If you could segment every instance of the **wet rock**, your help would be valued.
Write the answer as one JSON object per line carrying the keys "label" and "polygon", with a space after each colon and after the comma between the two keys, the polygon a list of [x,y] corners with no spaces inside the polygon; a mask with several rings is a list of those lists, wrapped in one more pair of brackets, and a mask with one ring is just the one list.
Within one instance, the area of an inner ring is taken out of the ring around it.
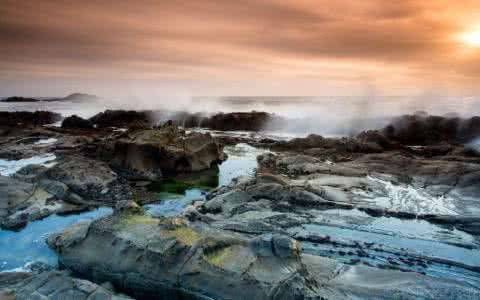
{"label": "wet rock", "polygon": [[36,274],[14,273],[6,273],[1,275],[5,278],[8,278],[9,282],[0,292],[1,299],[14,299],[18,300],[37,299],[76,299],[80,300],[97,299],[126,300],[131,298],[124,295],[118,295],[98,285],[91,282],[73,277],[66,272],[56,271],[47,271]]}
{"label": "wet rock", "polygon": [[[49,245],[60,253],[61,264],[87,277],[99,282],[108,281],[138,297],[145,295],[175,299],[182,297],[197,297],[201,295],[214,298],[265,298],[271,296],[272,291],[281,289],[283,283],[297,272],[303,273],[303,267],[299,261],[297,245],[290,239],[278,236],[266,238],[261,247],[246,237],[221,230],[206,227],[198,222],[191,226],[182,222],[173,222],[163,225],[160,220],[141,215],[118,215],[93,222],[85,233],[85,229],[79,229],[84,238],[76,239],[74,243],[64,243],[62,237],[73,233],[63,233],[49,239]],[[303,292],[306,275],[302,275],[299,279]],[[290,299],[291,293],[284,291],[282,298]],[[248,281],[241,279],[245,276],[249,277]]]}
{"label": "wet rock", "polygon": [[39,186],[45,190],[45,191],[54,196],[58,199],[65,199],[69,193],[69,189],[67,185],[61,182],[47,179],[43,179],[38,182]]}
{"label": "wet rock", "polygon": [[61,115],[52,112],[46,111],[42,111],[28,112],[24,111],[12,112],[6,112],[2,111],[0,114],[0,126],[39,126],[48,124],[52,124],[56,122],[61,120]]}
{"label": "wet rock", "polygon": [[383,132],[388,138],[407,145],[430,145],[443,142],[456,143],[465,143],[469,142],[480,135],[480,117],[476,116],[468,119],[463,119],[456,117],[445,117],[425,115],[420,115],[404,115],[393,120],[391,124],[384,128]]}
{"label": "wet rock", "polygon": [[422,156],[427,157],[442,156],[446,155],[454,150],[454,147],[450,145],[446,144],[441,144],[443,145],[425,146],[408,146],[403,148],[407,150],[407,151],[413,154]]}
{"label": "wet rock", "polygon": [[[56,165],[49,169],[46,173],[47,178],[62,183],[67,186],[71,194],[67,199],[78,199],[73,203],[78,204],[111,203],[121,200],[125,200],[131,197],[131,191],[129,185],[120,178],[106,163],[77,155],[69,155],[60,160]],[[60,192],[63,186],[57,185],[54,189]]]}
{"label": "wet rock", "polygon": [[258,131],[267,129],[270,127],[278,127],[285,121],[280,117],[264,112],[253,112],[246,112],[224,113],[217,114],[203,120],[202,121],[202,126],[215,130],[230,131]]}
{"label": "wet rock", "polygon": [[14,174],[13,173],[13,177],[19,180],[28,182],[33,183],[37,182],[42,178],[43,178],[48,168],[42,165],[31,164],[24,167],[19,170]]}
{"label": "wet rock", "polygon": [[153,124],[149,115],[148,112],[135,111],[113,110],[107,110],[90,118],[89,121],[94,124],[99,128],[113,127],[126,128],[132,127],[137,128],[147,128],[152,126]]}
{"label": "wet rock", "polygon": [[377,130],[369,130],[361,133],[356,136],[356,138],[360,143],[365,144],[371,143],[371,144],[376,146],[374,147],[379,147],[379,151],[374,151],[377,152],[383,152],[380,150],[387,149],[391,149],[396,147],[397,145],[395,144],[390,140],[383,134]]}
{"label": "wet rock", "polygon": [[119,201],[115,206],[115,212],[120,213],[125,213],[142,214],[143,212],[143,208],[141,207],[135,202],[131,200],[122,200],[124,201]]}
{"label": "wet rock", "polygon": [[47,243],[50,247],[55,249],[61,253],[63,250],[80,242],[87,236],[89,228],[91,221],[83,221],[77,223],[66,229],[60,234],[51,234],[47,239]]}
{"label": "wet rock", "polygon": [[226,214],[231,214],[233,209],[238,206],[253,201],[253,198],[247,193],[243,191],[239,190],[234,190],[216,197],[211,200],[204,203],[200,208],[202,212],[209,213],[220,213],[222,212]]}
{"label": "wet rock", "polygon": [[18,229],[25,226],[29,221],[41,218],[59,209],[54,206],[52,207],[48,206],[47,202],[55,197],[34,184],[17,180],[11,177],[0,176],[0,224],[3,228],[14,229]]}
{"label": "wet rock", "polygon": [[188,223],[180,219],[161,220],[142,215],[119,214],[104,218],[81,226],[73,227],[48,239],[49,246],[59,253],[61,264],[81,275],[97,282],[111,282],[117,287],[136,297],[167,297],[171,299],[208,297],[213,298],[256,298],[296,299],[325,297],[332,298],[369,298],[393,294],[400,298],[420,297],[435,299],[447,291],[451,297],[478,297],[480,292],[477,288],[462,286],[453,281],[433,278],[413,273],[406,273],[388,269],[384,270],[358,265],[350,267],[328,258],[304,254],[296,240],[281,234],[264,233],[255,236],[219,229],[201,222]]}
{"label": "wet rock", "polygon": [[160,178],[164,175],[194,172],[208,169],[220,162],[224,159],[223,150],[223,146],[217,143],[209,134],[193,133],[186,135],[166,129],[139,130],[131,133],[125,137],[107,142],[102,145],[99,150],[99,155],[103,160],[107,161],[116,169],[120,170],[123,174],[132,178],[153,180]]}
{"label": "wet rock", "polygon": [[62,122],[61,128],[72,129],[92,129],[93,125],[91,121],[82,118],[76,115],[72,115],[72,116],[65,118]]}

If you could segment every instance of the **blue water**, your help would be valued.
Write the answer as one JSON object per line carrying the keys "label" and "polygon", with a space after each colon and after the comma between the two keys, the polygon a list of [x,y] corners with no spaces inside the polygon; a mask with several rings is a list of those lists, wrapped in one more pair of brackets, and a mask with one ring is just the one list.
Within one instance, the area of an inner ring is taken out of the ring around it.
{"label": "blue water", "polygon": [[99,208],[92,211],[79,214],[70,215],[66,216],[54,215],[49,216],[41,220],[30,222],[25,228],[18,232],[4,230],[0,230],[0,271],[8,271],[24,267],[26,264],[39,261],[54,266],[57,264],[57,255],[46,245],[45,241],[49,234],[57,232],[74,224],[80,221],[101,217],[112,213],[112,208]]}
{"label": "blue water", "polygon": [[[302,226],[304,230],[312,234],[330,237],[330,242],[323,243],[302,242],[303,250],[307,253],[322,256],[332,257],[343,262],[367,263],[371,265],[380,266],[397,267],[401,269],[424,273],[431,276],[456,280],[460,280],[473,286],[480,284],[480,274],[468,267],[475,267],[480,268],[480,244],[475,238],[468,234],[454,229],[446,229],[422,220],[401,220],[396,218],[380,217],[368,217],[370,220],[362,219],[367,215],[356,210],[347,211],[335,209],[322,212],[323,217],[316,219],[324,224],[306,224]],[[368,255],[359,255],[359,249]],[[418,259],[424,262],[419,264]],[[368,248],[365,244],[371,244]]]}
{"label": "blue water", "polygon": [[[228,155],[228,159],[219,166],[218,181],[218,186],[228,185],[234,178],[241,176],[253,176],[255,172],[257,165],[256,157],[260,154],[267,151],[244,144],[238,144],[234,146],[226,146],[224,152]],[[172,195],[163,194],[163,197],[159,197],[159,203],[149,204],[144,206],[148,214],[155,216],[163,216],[168,217],[180,214],[186,206],[190,205],[193,201],[205,199],[205,196],[208,191],[207,189],[194,188],[190,189],[187,189],[183,194],[172,197]]]}
{"label": "blue water", "polygon": [[203,200],[204,198],[205,191],[200,189],[195,188],[186,190],[184,194],[177,197],[168,198],[160,199],[159,203],[144,205],[144,209],[148,212],[147,213],[153,216],[161,216],[168,217],[175,216],[182,212],[185,207],[189,205],[195,200]]}
{"label": "blue water", "polygon": [[[57,257],[55,253],[49,249],[45,242],[49,234],[59,231],[83,220],[98,218],[112,213],[112,208],[99,208],[95,210],[83,213],[64,216],[56,215],[52,215],[37,221],[31,222],[19,232],[4,230],[0,230],[0,271],[21,270],[30,263],[39,261],[54,266],[57,264]],[[219,166],[219,181],[218,186],[226,185],[235,177],[243,175],[253,175],[256,167],[256,156],[264,151],[244,144],[240,144],[235,146],[229,146],[225,147],[225,152],[229,155],[229,159]],[[157,216],[175,216],[182,212],[184,208],[190,204],[195,200],[203,200],[208,189],[194,188],[186,190],[182,195],[170,195],[163,193],[164,198],[160,198],[158,203],[144,206],[148,213]]]}

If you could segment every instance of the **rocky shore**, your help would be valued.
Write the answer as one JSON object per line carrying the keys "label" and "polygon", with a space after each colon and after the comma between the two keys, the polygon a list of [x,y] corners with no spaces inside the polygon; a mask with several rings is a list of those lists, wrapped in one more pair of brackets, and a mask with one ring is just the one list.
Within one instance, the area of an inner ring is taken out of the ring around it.
{"label": "rocky shore", "polygon": [[[94,300],[93,293],[102,293],[113,299],[119,291],[137,299],[434,299],[444,298],[453,299],[480,298],[480,250],[480,155],[471,143],[478,135],[477,119],[441,118],[417,115],[400,117],[383,129],[363,132],[352,138],[327,138],[317,135],[283,141],[264,138],[218,139],[207,133],[179,129],[172,123],[155,127],[151,118],[141,112],[106,112],[88,120],[70,119],[63,128],[26,128],[2,135],[0,157],[18,159],[41,154],[55,155],[54,160],[26,166],[9,175],[0,176],[0,195],[2,227],[18,229],[30,221],[55,213],[64,213],[101,206],[115,207],[113,214],[99,219],[79,223],[48,237],[48,246],[57,253],[60,267],[71,272],[52,270],[25,275],[12,275],[0,288],[21,300],[37,293],[49,299],[55,298],[43,288],[48,277],[67,286],[69,293],[81,292]],[[141,189],[149,182],[158,182],[179,174],[190,174],[216,166],[226,159],[222,143],[240,141],[271,150],[259,155],[255,176],[239,177],[194,201],[176,216],[155,217],[144,210]],[[262,121],[251,121],[255,116],[236,114],[214,118],[217,130],[236,130],[237,120],[246,120],[254,132]],[[450,124],[455,124],[458,136],[452,134]],[[105,281],[114,288],[104,289]],[[37,143],[49,139],[51,143]]]}
{"label": "rocky shore", "polygon": [[[119,200],[128,200],[135,196],[134,182],[141,180],[153,181],[162,179],[165,174],[173,175],[209,169],[224,160],[223,146],[215,141],[209,134],[195,133],[187,134],[183,131],[172,131],[168,128],[146,129],[133,129],[126,131],[118,131],[112,128],[99,129],[45,127],[38,127],[46,122],[39,122],[36,116],[44,114],[31,113],[35,117],[23,119],[29,122],[25,127],[18,128],[14,126],[8,127],[0,137],[0,212],[1,220],[0,224],[3,228],[20,229],[30,221],[40,219],[54,213],[66,213],[84,210],[100,206],[114,206]],[[12,120],[18,118],[19,113],[6,113]]]}

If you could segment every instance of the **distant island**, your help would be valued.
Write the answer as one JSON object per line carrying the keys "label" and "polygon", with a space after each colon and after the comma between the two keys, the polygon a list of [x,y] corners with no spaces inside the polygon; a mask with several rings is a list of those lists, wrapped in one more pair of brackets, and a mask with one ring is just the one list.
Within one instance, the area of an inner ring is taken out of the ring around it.
{"label": "distant island", "polygon": [[0,100],[0,102],[59,102],[63,101],[80,102],[86,102],[98,100],[98,97],[94,95],[87,94],[81,93],[74,93],[62,98],[38,98],[24,97],[14,96],[6,98]]}

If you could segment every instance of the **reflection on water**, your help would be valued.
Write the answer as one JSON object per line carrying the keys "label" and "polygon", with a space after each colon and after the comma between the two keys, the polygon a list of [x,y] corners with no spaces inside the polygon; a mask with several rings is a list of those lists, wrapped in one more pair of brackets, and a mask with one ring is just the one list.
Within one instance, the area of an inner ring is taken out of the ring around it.
{"label": "reflection on water", "polygon": [[328,240],[318,243],[303,241],[304,252],[317,255],[332,257],[343,262],[357,264],[362,263],[381,267],[420,272],[432,276],[451,279],[462,280],[473,285],[480,285],[480,242],[474,237],[464,232],[453,229],[448,229],[422,220],[408,219],[404,220],[391,217],[373,217],[356,209],[350,210],[333,209],[322,211],[312,211],[317,215],[312,224],[306,224],[290,231],[307,236],[328,236]]}
{"label": "reflection on water", "polygon": [[268,150],[253,147],[246,144],[238,144],[234,146],[225,146],[225,152],[229,157],[227,161],[223,162],[219,167],[219,185],[222,186],[229,184],[234,178],[241,176],[253,176],[257,165],[256,157],[261,154],[266,152]]}
{"label": "reflection on water", "polygon": [[145,210],[146,208],[147,213],[153,216],[163,216],[168,217],[177,215],[182,212],[184,208],[192,203],[196,200],[203,200],[205,193],[202,189],[193,188],[185,191],[182,195],[170,194],[164,194],[159,197],[161,202],[157,204],[152,204],[144,205]]}
{"label": "reflection on water", "polygon": [[331,237],[328,243],[319,243],[303,242],[302,246],[305,252],[316,255],[331,257],[346,263],[362,263],[380,267],[420,272],[431,276],[464,281],[477,287],[480,282],[480,275],[477,270],[480,266],[480,252],[478,248],[470,249],[434,240],[422,239],[416,239],[398,234],[387,234],[386,232],[365,230],[361,228],[350,228],[310,224],[305,224],[302,229],[311,234]]}
{"label": "reflection on water", "polygon": [[87,220],[107,215],[112,213],[112,208],[98,208],[98,209],[84,213],[65,216],[56,215],[52,215],[41,220],[31,222],[23,229],[19,232],[15,232],[6,230],[0,230],[0,271],[4,271],[13,270],[24,266],[29,263],[39,261],[53,265],[57,265],[57,257],[55,253],[49,249],[45,242],[49,234],[59,231],[71,225],[83,220]]}
{"label": "reflection on water", "polygon": [[234,146],[226,146],[224,150],[229,158],[219,166],[214,175],[210,173],[199,173],[195,175],[173,180],[172,178],[150,187],[157,191],[157,198],[161,202],[144,206],[149,214],[156,216],[172,216],[180,214],[184,208],[196,200],[203,200],[208,190],[229,184],[233,178],[241,176],[253,176],[257,165],[256,157],[267,150],[260,149],[244,144],[238,144]]}

